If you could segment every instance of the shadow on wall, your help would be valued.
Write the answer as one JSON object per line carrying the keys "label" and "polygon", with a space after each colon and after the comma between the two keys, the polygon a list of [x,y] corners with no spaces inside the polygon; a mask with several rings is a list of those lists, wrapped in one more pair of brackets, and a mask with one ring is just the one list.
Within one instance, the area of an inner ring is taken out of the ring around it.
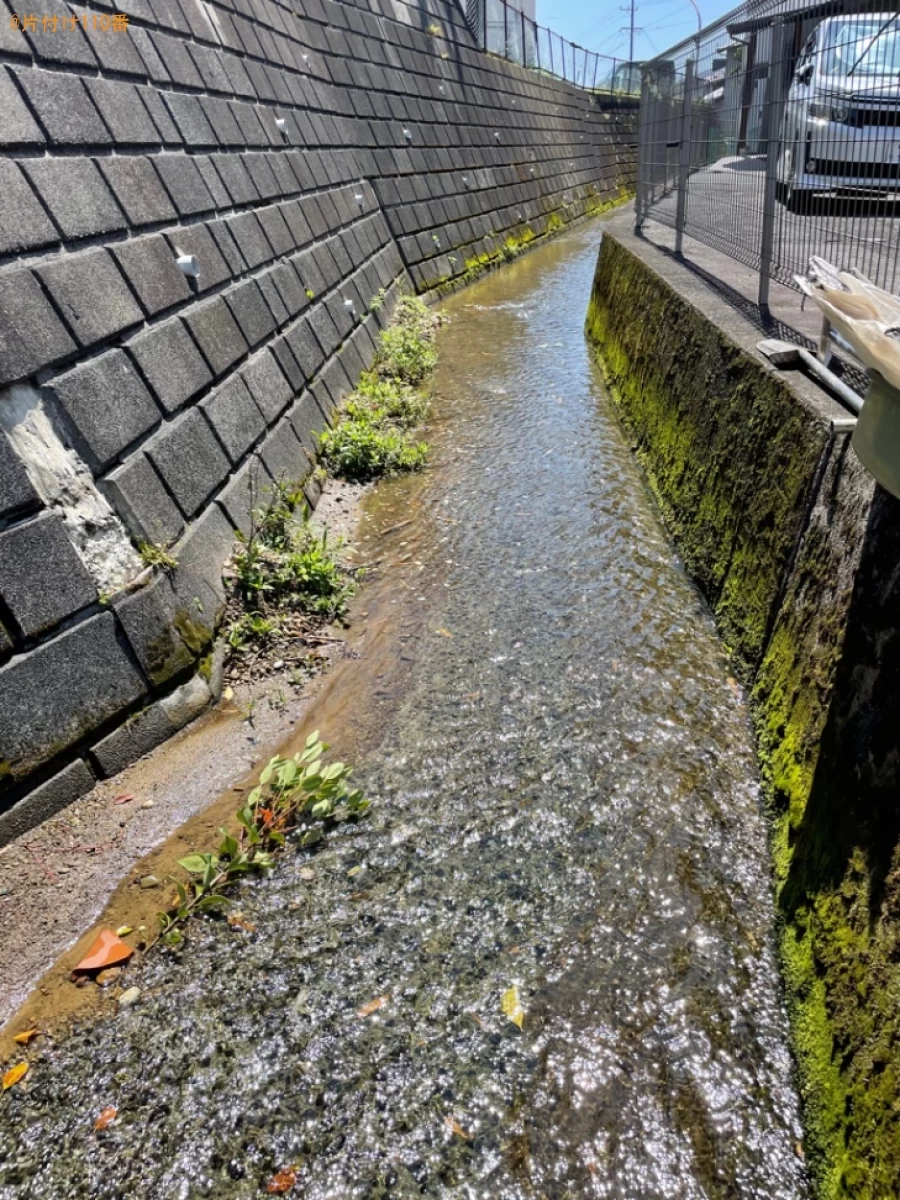
{"label": "shadow on wall", "polygon": [[[900,1187],[900,872],[900,736],[900,502],[878,486],[873,499],[851,601],[842,652],[810,794],[799,826],[791,832],[791,864],[779,898],[784,922],[783,943],[794,1003],[801,1072],[813,1139],[824,1162],[830,1163],[823,1195],[846,1197],[896,1196]],[[816,1063],[815,1078],[803,1068]]]}

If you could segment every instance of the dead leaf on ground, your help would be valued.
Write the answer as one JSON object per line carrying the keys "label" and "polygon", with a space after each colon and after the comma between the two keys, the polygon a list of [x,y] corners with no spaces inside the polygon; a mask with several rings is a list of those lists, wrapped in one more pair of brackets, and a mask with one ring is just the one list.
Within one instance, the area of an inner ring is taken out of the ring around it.
{"label": "dead leaf on ground", "polygon": [[385,995],[374,998],[357,1010],[357,1016],[361,1018],[367,1017],[388,1003],[389,996]]}
{"label": "dead leaf on ground", "polygon": [[252,933],[257,932],[257,927],[241,913],[231,913],[227,919],[228,925],[234,928],[240,928],[247,932]]}
{"label": "dead leaf on ground", "polygon": [[134,794],[128,793],[122,793],[113,798],[112,803],[116,805],[122,805],[135,799]]}
{"label": "dead leaf on ground", "polygon": [[521,1029],[523,1024],[526,1013],[521,1004],[517,987],[514,985],[503,994],[501,1001],[501,1007],[503,1012],[511,1022]]}
{"label": "dead leaf on ground", "polygon": [[40,1033],[39,1029],[35,1027],[21,1032],[15,1035],[14,1036],[13,1040],[20,1045],[26,1046]]}
{"label": "dead leaf on ground", "polygon": [[106,1129],[116,1118],[118,1114],[117,1109],[112,1106],[108,1106],[103,1109],[94,1122],[94,1130],[100,1132]]}
{"label": "dead leaf on ground", "polygon": [[96,971],[125,962],[133,955],[134,950],[118,937],[112,930],[102,928],[87,954],[74,968],[74,973],[84,973]]}
{"label": "dead leaf on ground", "polygon": [[226,686],[223,690],[222,697],[226,702],[231,701],[234,697],[234,692],[232,686]]}
{"label": "dead leaf on ground", "polygon": [[442,636],[448,638],[452,638],[453,634],[447,629],[443,627],[436,629],[437,633]]}
{"label": "dead leaf on ground", "polygon": [[292,1190],[297,1180],[297,1172],[294,1167],[290,1166],[281,1169],[276,1173],[268,1183],[266,1189],[269,1194],[285,1194]]}
{"label": "dead leaf on ground", "polygon": [[445,1123],[454,1134],[465,1140],[472,1140],[472,1135],[463,1128],[455,1118],[449,1116],[445,1118]]}
{"label": "dead leaf on ground", "polygon": [[29,1069],[29,1064],[24,1062],[18,1064],[6,1072],[2,1078],[2,1090],[6,1091],[16,1084],[25,1076]]}

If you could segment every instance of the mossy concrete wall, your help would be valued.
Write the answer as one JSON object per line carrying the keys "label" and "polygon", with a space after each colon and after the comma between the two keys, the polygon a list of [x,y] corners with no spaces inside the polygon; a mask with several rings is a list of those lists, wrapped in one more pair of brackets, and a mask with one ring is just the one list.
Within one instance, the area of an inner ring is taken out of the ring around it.
{"label": "mossy concrete wall", "polygon": [[879,1200],[900,1196],[900,737],[900,505],[874,485],[855,457],[847,434],[831,426],[841,410],[809,385],[774,372],[754,349],[759,332],[715,298],[687,269],[619,226],[602,243],[587,324],[616,404],[685,562],[707,598],[749,689],[772,835],[781,954],[806,1124],[805,1151],[819,1197]]}

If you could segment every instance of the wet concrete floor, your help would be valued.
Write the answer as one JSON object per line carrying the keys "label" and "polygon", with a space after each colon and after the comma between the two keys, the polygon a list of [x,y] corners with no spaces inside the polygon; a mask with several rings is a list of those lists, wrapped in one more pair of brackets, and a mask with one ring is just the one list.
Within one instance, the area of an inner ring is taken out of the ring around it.
{"label": "wet concrete floor", "polygon": [[[78,1029],[34,1064],[29,1081],[0,1097],[0,1197],[178,1198],[259,1196],[279,1168],[297,1173],[293,1194],[311,1198],[751,1198],[782,1200],[806,1196],[796,1101],[771,935],[774,913],[747,711],[705,608],[680,567],[619,427],[581,332],[602,225],[591,224],[537,250],[447,301],[426,474],[381,486],[368,502],[359,556],[376,564],[364,597],[373,633],[360,660],[341,664],[312,716],[374,801],[370,817],[329,837],[317,852],[289,852],[267,880],[245,886],[235,903],[256,932],[201,918],[180,958],[158,956],[130,975],[143,994],[135,1008]],[[104,1133],[93,1132],[94,1117],[109,1105],[119,1114]],[[511,996],[520,1004],[521,1027],[510,1020]]]}

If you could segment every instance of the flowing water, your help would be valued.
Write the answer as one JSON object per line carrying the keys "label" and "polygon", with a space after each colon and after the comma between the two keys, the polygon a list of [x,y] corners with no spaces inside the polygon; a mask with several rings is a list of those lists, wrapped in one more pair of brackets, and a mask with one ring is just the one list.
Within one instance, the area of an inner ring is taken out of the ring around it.
{"label": "flowing water", "polygon": [[[135,975],[145,993],[136,1008],[74,1034],[40,1061],[28,1091],[17,1087],[0,1101],[0,1197],[233,1198],[259,1196],[277,1168],[297,1167],[296,1195],[312,1200],[363,1198],[798,1198],[806,1195],[786,1028],[771,940],[773,909],[752,747],[744,704],[706,610],[678,563],[614,416],[582,334],[599,234],[594,224],[541,248],[448,301],[432,426],[433,465],[424,476],[381,486],[368,507],[363,557],[380,561],[362,598],[373,632],[358,661],[340,667],[318,714],[341,755],[353,754],[374,810],[358,827],[344,827],[316,853],[288,853],[270,878],[245,888],[237,901],[256,934],[201,918],[181,962],[160,956]],[[112,1104],[120,1117],[103,1135],[91,1131],[95,1114]],[[525,1015],[521,1030],[501,1009],[513,986]]]}

